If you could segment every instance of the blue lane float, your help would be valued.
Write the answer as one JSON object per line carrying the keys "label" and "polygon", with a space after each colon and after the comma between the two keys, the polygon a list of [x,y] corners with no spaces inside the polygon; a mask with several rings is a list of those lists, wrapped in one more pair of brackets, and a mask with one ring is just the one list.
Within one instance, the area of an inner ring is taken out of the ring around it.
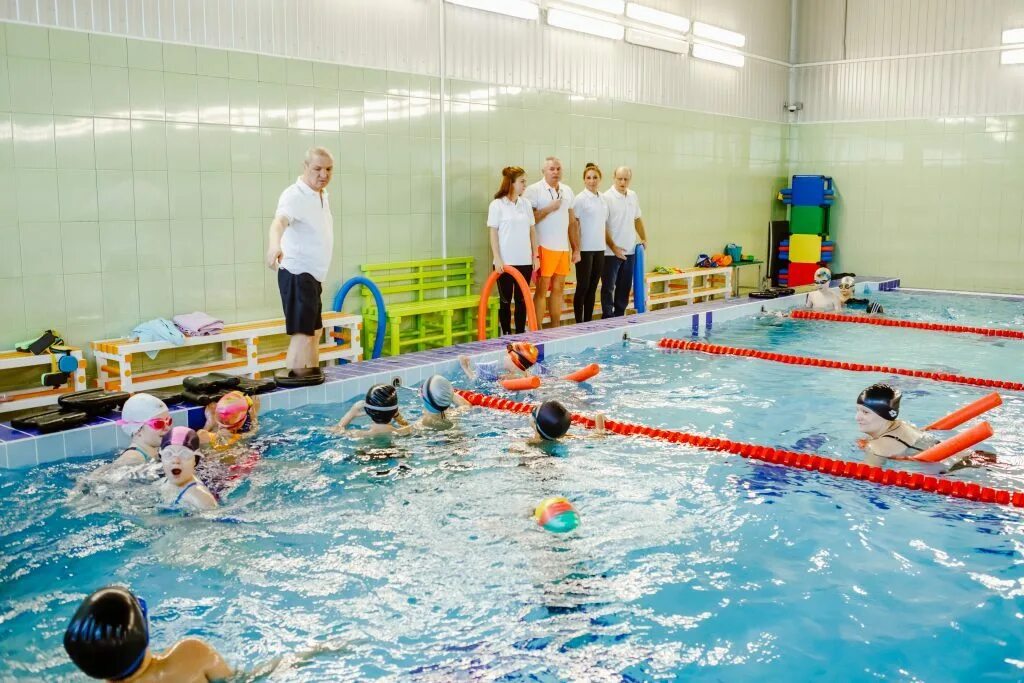
{"label": "blue lane float", "polygon": [[339,313],[342,309],[344,300],[351,289],[359,285],[363,286],[369,289],[373,296],[378,310],[378,322],[372,354],[372,358],[379,358],[382,353],[386,333],[387,319],[385,304],[380,290],[372,280],[361,276],[355,276],[346,281],[339,290],[333,300],[333,310]]}

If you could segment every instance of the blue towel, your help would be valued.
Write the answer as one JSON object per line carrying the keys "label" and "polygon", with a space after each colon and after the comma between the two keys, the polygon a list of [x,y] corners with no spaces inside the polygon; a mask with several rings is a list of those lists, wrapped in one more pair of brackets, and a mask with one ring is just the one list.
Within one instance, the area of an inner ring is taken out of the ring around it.
{"label": "blue towel", "polygon": [[[185,340],[184,335],[171,321],[158,318],[140,324],[132,330],[131,336],[136,337],[142,342],[166,341],[176,346],[184,345]],[[159,350],[146,352],[150,359],[156,359]]]}

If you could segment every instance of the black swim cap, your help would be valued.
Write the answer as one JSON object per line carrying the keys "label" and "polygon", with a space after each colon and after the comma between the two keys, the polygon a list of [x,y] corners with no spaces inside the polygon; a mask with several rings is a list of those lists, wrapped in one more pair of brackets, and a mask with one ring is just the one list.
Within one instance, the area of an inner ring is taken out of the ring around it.
{"label": "black swim cap", "polygon": [[857,399],[857,404],[864,406],[884,419],[893,420],[898,417],[902,393],[887,384],[877,383],[868,387],[861,392]]}
{"label": "black swim cap", "polygon": [[85,598],[78,608],[65,632],[63,645],[71,660],[87,675],[93,678],[119,680],[132,675],[142,664],[149,642],[148,624],[140,602],[129,590],[120,587],[110,586],[99,590]]}
{"label": "black swim cap", "polygon": [[554,441],[568,433],[571,421],[569,412],[560,402],[551,400],[544,402],[532,411],[535,425],[538,432],[544,439]]}
{"label": "black swim cap", "polygon": [[367,414],[376,424],[389,424],[398,412],[398,395],[397,388],[391,384],[378,384],[373,386],[367,391],[364,401],[364,408]]}

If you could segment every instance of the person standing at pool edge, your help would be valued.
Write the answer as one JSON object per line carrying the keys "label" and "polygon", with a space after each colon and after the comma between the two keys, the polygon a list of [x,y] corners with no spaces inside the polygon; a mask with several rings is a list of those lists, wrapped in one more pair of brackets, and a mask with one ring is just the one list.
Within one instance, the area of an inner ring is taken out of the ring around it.
{"label": "person standing at pool edge", "polygon": [[524,294],[508,271],[515,268],[529,282],[534,271],[539,265],[537,257],[537,237],[534,225],[534,215],[530,202],[522,196],[526,185],[525,171],[519,167],[505,167],[502,172],[501,184],[488,208],[487,223],[494,268],[500,275],[497,281],[499,296],[499,323],[502,336],[513,333],[511,302],[515,300],[515,333],[525,332],[527,314]]}
{"label": "person standing at pool edge", "polygon": [[601,294],[602,318],[623,316],[627,306],[632,286],[636,244],[646,245],[646,235],[637,194],[629,188],[633,171],[628,167],[622,166],[615,169],[613,186],[602,195],[608,204],[608,224]]}
{"label": "person standing at pool edge", "polygon": [[579,245],[579,225],[572,208],[574,194],[570,187],[560,182],[562,167],[559,158],[551,156],[546,158],[543,168],[543,179],[527,187],[524,195],[533,207],[538,242],[539,276],[537,280],[534,301],[538,323],[543,324],[550,285],[550,315],[552,328],[559,326],[564,299],[564,280],[570,269],[570,263],[576,263],[580,260]]}
{"label": "person standing at pool edge", "polygon": [[302,175],[280,195],[275,217],[270,226],[266,263],[269,268],[276,270],[289,342],[285,366],[290,372],[319,366],[318,341],[322,331],[321,303],[322,285],[327,275],[333,253],[333,219],[326,190],[332,176],[334,161],[330,152],[322,147],[312,147],[307,151]]}
{"label": "person standing at pool edge", "polygon": [[608,208],[606,200],[600,193],[602,173],[597,164],[587,163],[584,173],[585,189],[576,195],[573,205],[574,212],[580,227],[580,259],[576,264],[576,288],[574,298],[574,314],[576,323],[592,321],[596,295],[604,267]]}

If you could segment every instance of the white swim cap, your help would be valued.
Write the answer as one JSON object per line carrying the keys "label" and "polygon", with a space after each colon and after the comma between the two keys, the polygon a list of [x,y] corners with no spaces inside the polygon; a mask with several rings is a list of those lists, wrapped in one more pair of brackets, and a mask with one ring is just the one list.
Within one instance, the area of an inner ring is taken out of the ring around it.
{"label": "white swim cap", "polygon": [[169,412],[168,407],[159,399],[143,392],[131,396],[122,406],[120,425],[123,431],[131,437],[138,432],[147,421]]}
{"label": "white swim cap", "polygon": [[440,413],[450,408],[454,400],[454,390],[452,385],[449,380],[440,375],[435,374],[425,380],[421,386],[420,393],[422,399],[427,410],[432,413]]}
{"label": "white swim cap", "polygon": [[844,276],[840,281],[839,287],[846,289],[850,289],[854,288],[855,284],[855,279],[851,276]]}
{"label": "white swim cap", "polygon": [[814,282],[817,284],[822,284],[827,283],[831,281],[832,277],[831,271],[828,268],[822,267],[815,271],[814,276]]}

